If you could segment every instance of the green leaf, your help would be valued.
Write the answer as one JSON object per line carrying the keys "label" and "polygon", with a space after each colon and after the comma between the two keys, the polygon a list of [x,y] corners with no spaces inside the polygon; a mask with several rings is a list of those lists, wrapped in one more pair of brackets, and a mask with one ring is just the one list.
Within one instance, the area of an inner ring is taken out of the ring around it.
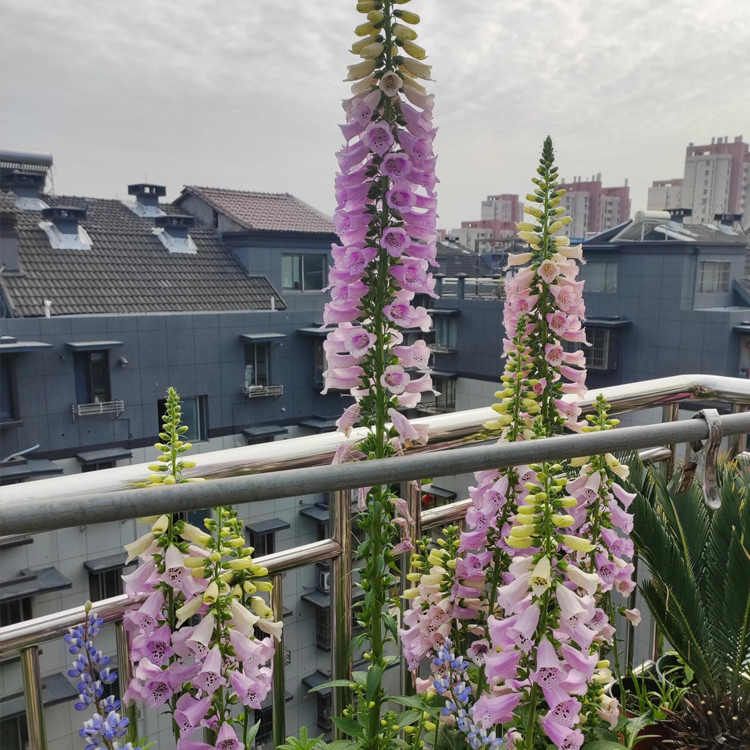
{"label": "green leaf", "polygon": [[367,672],[363,671],[352,671],[352,680],[357,683],[361,685],[366,685],[367,679]]}
{"label": "green leaf", "polygon": [[329,681],[322,684],[309,689],[308,692],[313,693],[321,690],[325,688],[338,687],[348,687],[352,684],[353,680],[347,679],[338,679],[336,680]]}
{"label": "green leaf", "polygon": [[343,733],[356,737],[362,737],[364,733],[363,727],[356,721],[352,719],[343,717],[332,717],[333,722]]}
{"label": "green leaf", "polygon": [[401,705],[417,709],[426,712],[433,717],[438,718],[440,714],[440,710],[438,708],[423,704],[421,700],[416,696],[395,696],[387,698],[389,701]]}
{"label": "green leaf", "polygon": [[399,714],[397,719],[396,724],[401,728],[411,725],[418,721],[421,715],[421,712],[415,711],[406,711]]}
{"label": "green leaf", "polygon": [[260,720],[249,730],[247,737],[245,744],[247,748],[251,746],[260,727]]}
{"label": "green leaf", "polygon": [[382,678],[383,671],[381,667],[377,665],[372,665],[368,671],[366,684],[367,688],[366,696],[368,701],[373,700],[380,687]]}
{"label": "green leaf", "polygon": [[581,750],[620,750],[626,746],[619,743],[605,740],[597,740],[585,744]]}
{"label": "green leaf", "polygon": [[398,641],[398,625],[394,617],[387,613],[383,613],[382,618],[383,622],[386,628],[393,636]]}
{"label": "green leaf", "polygon": [[356,743],[350,740],[343,739],[334,741],[325,745],[325,750],[352,750],[357,747]]}

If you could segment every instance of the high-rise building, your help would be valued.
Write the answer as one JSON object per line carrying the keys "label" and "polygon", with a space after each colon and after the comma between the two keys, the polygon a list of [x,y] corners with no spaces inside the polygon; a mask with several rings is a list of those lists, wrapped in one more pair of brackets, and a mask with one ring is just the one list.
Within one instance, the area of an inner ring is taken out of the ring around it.
{"label": "high-rise building", "polygon": [[457,239],[459,243],[475,249],[478,241],[482,251],[490,249],[492,245],[492,240],[507,239],[513,238],[516,234],[516,223],[522,220],[523,212],[523,203],[518,194],[489,195],[481,204],[481,220],[462,221],[460,228],[450,229],[449,235]]}
{"label": "high-rise building", "polygon": [[667,210],[675,208],[682,208],[682,191],[684,180],[680,177],[675,179],[654,181],[648,191],[647,210]]}
{"label": "high-rise building", "polygon": [[571,238],[583,239],[588,235],[605,231],[625,222],[630,216],[630,190],[627,178],[621,187],[602,187],[601,172],[586,181],[579,176],[568,183],[563,179],[559,187],[567,191],[563,197],[562,202],[573,221],[565,227],[564,233]]}
{"label": "high-rise building", "polygon": [[750,146],[738,135],[731,144],[726,136],[711,139],[711,144],[699,145],[691,143],[687,147],[683,179],[656,181],[649,190],[648,205],[649,210],[663,210],[673,208],[692,208],[692,216],[686,220],[690,223],[714,222],[716,214],[742,216],[743,225],[750,223]]}

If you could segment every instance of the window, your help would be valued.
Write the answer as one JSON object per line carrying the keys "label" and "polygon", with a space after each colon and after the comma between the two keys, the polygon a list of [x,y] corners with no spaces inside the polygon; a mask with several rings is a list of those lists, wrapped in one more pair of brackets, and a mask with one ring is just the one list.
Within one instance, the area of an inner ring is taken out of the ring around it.
{"label": "window", "polygon": [[258,750],[270,750],[273,746],[273,725],[272,706],[255,710],[254,715],[255,722],[261,722],[255,738],[255,747]]}
{"label": "window", "polygon": [[96,602],[123,594],[122,568],[117,568],[106,572],[95,574],[89,573],[90,601]]}
{"label": "window", "polygon": [[317,699],[317,724],[318,728],[324,731],[329,731],[332,727],[331,715],[332,707],[332,692],[329,692],[326,696],[318,692]]}
{"label": "window", "polygon": [[274,442],[275,438],[272,434],[271,436],[264,436],[252,438],[247,438],[246,445],[250,446]]}
{"label": "window", "polygon": [[105,351],[78,352],[74,354],[74,363],[76,386],[76,393],[77,403],[82,404],[103,403],[111,401],[111,394],[109,368],[109,352]]}
{"label": "window", "polygon": [[731,265],[731,261],[701,261],[699,264],[698,279],[698,292],[728,292],[730,287]]}
{"label": "window", "polygon": [[612,293],[617,291],[617,260],[589,260],[586,265],[581,267],[581,277],[585,282],[585,292],[601,292]]}
{"label": "window", "polygon": [[101,462],[86,464],[82,466],[82,472],[90,472],[105,469],[115,468],[115,461],[101,461]]}
{"label": "window", "polygon": [[265,387],[271,384],[270,371],[270,346],[268,342],[260,342],[252,344],[245,345],[245,380],[247,386],[258,386]]}
{"label": "window", "polygon": [[32,601],[30,596],[23,598],[0,604],[0,627],[4,627],[32,619]]}
{"label": "window", "polygon": [[321,649],[327,651],[331,651],[331,612],[329,607],[316,607],[316,646]]}
{"label": "window", "polygon": [[13,421],[18,419],[18,412],[15,373],[15,359],[13,355],[4,355],[0,360],[0,392],[1,396],[0,403],[0,421]]}
{"label": "window", "polygon": [[275,551],[275,534],[273,533],[257,534],[249,533],[249,546],[254,547],[254,557],[258,557],[271,554]]}
{"label": "window", "polygon": [[327,254],[283,254],[282,259],[282,286],[283,290],[307,291],[321,291],[326,284],[327,276]]}
{"label": "window", "polygon": [[457,328],[457,323],[455,319],[443,317],[436,317],[435,324],[436,331],[435,336],[435,347],[436,351],[442,351],[447,352],[456,348]]}
{"label": "window", "polygon": [[28,732],[25,711],[20,714],[5,718],[0,719],[0,746],[5,750],[28,750],[29,746]]}
{"label": "window", "polygon": [[435,390],[439,392],[435,400],[436,407],[439,412],[451,411],[455,410],[456,404],[456,380],[452,379],[436,377],[434,381]]}
{"label": "window", "polygon": [[[180,402],[182,410],[181,416],[183,425],[187,425],[189,429],[182,438],[185,441],[195,442],[208,440],[207,395],[195,396],[197,397],[182,398]],[[159,400],[158,405],[159,423],[161,426],[161,418],[165,411],[166,400]]]}
{"label": "window", "polygon": [[578,343],[562,341],[562,345],[566,351],[573,352],[583,349],[586,359],[586,366],[588,370],[611,371],[617,369],[619,334],[618,329],[601,328],[586,326],[586,336],[591,346],[585,347]]}
{"label": "window", "polygon": [[324,388],[324,379],[323,374],[327,368],[327,362],[324,347],[324,339],[315,339],[314,350],[314,388]]}

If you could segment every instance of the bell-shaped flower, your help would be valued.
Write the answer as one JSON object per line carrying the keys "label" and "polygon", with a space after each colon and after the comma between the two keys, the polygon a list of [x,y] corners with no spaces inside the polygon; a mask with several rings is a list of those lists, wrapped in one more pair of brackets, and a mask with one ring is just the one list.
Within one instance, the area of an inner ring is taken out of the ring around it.
{"label": "bell-shaped flower", "polygon": [[392,393],[397,395],[404,392],[409,384],[410,378],[409,374],[405,371],[403,367],[399,365],[390,365],[386,367],[380,379],[381,384]]}
{"label": "bell-shaped flower", "polygon": [[573,728],[579,721],[579,714],[582,708],[582,703],[574,698],[570,698],[560,702],[553,708],[542,718],[542,722],[548,721],[555,722],[569,728]]}
{"label": "bell-shaped flower", "polygon": [[589,680],[591,679],[599,659],[598,654],[585,654],[568,644],[563,643],[560,647],[560,654],[568,666],[582,673]]}
{"label": "bell-shaped flower", "polygon": [[217,738],[216,750],[244,750],[244,744],[239,741],[231,721],[227,721],[220,726]]}
{"label": "bell-shaped flower", "polygon": [[194,629],[192,635],[186,642],[187,647],[200,659],[204,659],[208,655],[210,648],[210,644],[214,633],[215,625],[215,618],[213,613],[209,612]]}
{"label": "bell-shaped flower", "polygon": [[498,724],[505,724],[512,720],[515,710],[524,695],[520,691],[492,697],[488,693],[483,693],[474,706],[473,717],[474,723],[483,728],[489,729]]}
{"label": "bell-shaped flower", "polygon": [[158,626],[159,619],[163,619],[162,614],[162,609],[164,601],[163,593],[158,589],[151,594],[141,606],[137,612],[133,614],[132,619],[137,625],[142,633],[146,634],[150,634],[154,632]]}
{"label": "bell-shaped flower", "polygon": [[536,597],[540,597],[550,586],[551,568],[549,557],[545,555],[539,559],[532,572],[531,577],[531,587],[533,592]]}
{"label": "bell-shaped flower", "polygon": [[260,619],[257,615],[250,612],[240,603],[236,599],[232,599],[230,605],[230,610],[232,617],[232,621],[236,628],[247,636],[253,635],[253,629]]}
{"label": "bell-shaped flower", "polygon": [[359,419],[361,410],[359,404],[355,403],[345,409],[341,417],[336,422],[337,430],[343,433],[348,438],[353,427]]}
{"label": "bell-shaped flower", "polygon": [[404,229],[399,227],[389,227],[384,230],[380,240],[380,245],[385,248],[390,256],[396,258],[400,257],[403,253],[411,244],[411,239]]}
{"label": "bell-shaped flower", "polygon": [[552,743],[557,746],[558,750],[578,750],[582,747],[584,740],[584,734],[579,730],[570,728],[549,718],[549,714],[541,720],[542,727],[545,733]]}
{"label": "bell-shaped flower", "polygon": [[194,733],[200,726],[206,715],[211,705],[211,699],[208,695],[199,700],[186,692],[181,695],[177,702],[174,714],[174,722],[179,727],[181,737],[187,737]]}
{"label": "bell-shaped flower", "polygon": [[152,560],[148,560],[139,565],[133,573],[121,576],[125,586],[125,591],[128,597],[135,600],[139,600],[144,593],[149,593],[153,591],[153,583],[149,580],[156,569],[156,563]]}
{"label": "bell-shaped flower", "polygon": [[523,654],[520,650],[511,649],[500,652],[491,651],[485,655],[486,674],[491,682],[498,683],[507,679],[514,679],[517,675],[517,670],[520,659]]}
{"label": "bell-shaped flower", "polygon": [[584,571],[572,564],[568,564],[565,569],[565,573],[569,580],[579,587],[583,588],[590,596],[595,594],[600,584],[600,579],[598,573],[589,573]]}
{"label": "bell-shaped flower", "polygon": [[203,605],[203,597],[201,594],[197,594],[183,604],[176,612],[178,626],[179,626],[198,612]]}
{"label": "bell-shaped flower", "polygon": [[276,621],[260,618],[256,626],[262,631],[272,636],[277,641],[281,639],[283,627],[283,621]]}
{"label": "bell-shaped flower", "polygon": [[126,561],[126,564],[142,554],[150,547],[154,539],[154,532],[148,532],[129,544],[125,544],[124,548],[128,554]]}
{"label": "bell-shaped flower", "polygon": [[186,569],[184,561],[184,556],[175,545],[170,545],[166,550],[164,563],[165,563],[164,579],[168,585],[177,590],[181,589],[184,578],[189,575]]}
{"label": "bell-shaped flower", "polygon": [[150,661],[158,666],[162,666],[174,653],[171,643],[171,631],[168,624],[165,624],[151,633],[147,634],[142,633],[133,640],[132,648],[134,657],[137,653],[137,658],[147,657]]}
{"label": "bell-shaped flower", "polygon": [[512,627],[508,629],[507,635],[520,650],[525,653],[529,653],[534,644],[534,638],[540,615],[540,607],[538,602],[532,602],[518,617]]}
{"label": "bell-shaped flower", "polygon": [[572,630],[580,623],[586,623],[593,615],[593,609],[585,607],[580,597],[561,583],[558,583],[555,588],[555,593],[560,609],[560,624],[570,630]]}
{"label": "bell-shaped flower", "polygon": [[269,685],[264,682],[253,678],[239,671],[232,671],[229,678],[233,689],[239,698],[242,704],[250,708],[260,710],[262,702],[266,697],[269,690]]}
{"label": "bell-shaped flower", "polygon": [[193,681],[194,685],[204,691],[210,696],[220,687],[227,683],[222,674],[222,659],[220,650],[218,645],[214,645],[209,652],[203,663],[200,671]]}

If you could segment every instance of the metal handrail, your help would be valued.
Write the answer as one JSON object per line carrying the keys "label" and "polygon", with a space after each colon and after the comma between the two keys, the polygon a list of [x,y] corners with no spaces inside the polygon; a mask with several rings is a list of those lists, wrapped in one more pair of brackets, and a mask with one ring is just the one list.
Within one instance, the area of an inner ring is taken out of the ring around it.
{"label": "metal handrail", "polygon": [[[564,399],[577,401],[585,413],[590,413],[595,399],[600,393],[608,399],[612,415],[690,401],[719,401],[741,406],[750,406],[750,380],[712,375],[692,374],[668,377],[592,390],[582,400],[568,394]],[[199,476],[208,480],[329,464],[338,447],[347,439],[340,433],[333,432],[257,445],[245,446],[195,455],[196,467],[185,476]],[[102,471],[62,476],[4,487],[0,510],[8,504],[17,504],[39,499],[55,502],[65,498],[96,494],[101,495],[125,490],[149,474],[147,462]],[[483,424],[497,415],[488,407],[427,417],[414,422],[431,426],[429,445],[409,448],[407,452],[428,452],[496,439],[482,428]],[[358,439],[367,434],[363,428],[352,430],[351,439]]]}
{"label": "metal handrail", "polygon": [[[357,464],[325,466],[344,437],[333,434],[199,455],[195,473],[212,481],[151,490],[128,490],[129,483],[146,475],[145,465],[58,478],[5,488],[0,507],[0,519],[24,532],[23,517],[29,518],[51,500],[70,505],[74,491],[79,503],[75,524],[93,522],[97,503],[125,499],[128,506],[145,492],[149,497],[151,513],[161,502],[167,511],[288,496],[291,475],[309,478],[295,494],[337,489],[331,508],[333,538],[259,558],[268,569],[275,584],[272,606],[277,617],[283,616],[282,572],[325,560],[332,562],[333,642],[333,678],[348,677],[350,665],[351,609],[351,502],[345,487],[431,476],[461,473],[483,468],[624,449],[645,448],[644,457],[674,462],[674,444],[706,437],[707,426],[700,420],[563,437],[530,443],[452,450],[449,455],[430,455],[433,451],[484,442],[495,439],[480,426],[495,413],[487,408],[422,419],[431,426],[431,445],[411,452],[424,454]],[[663,419],[675,420],[678,412],[670,406],[685,401],[729,401],[737,412],[750,405],[750,381],[716,376],[680,376],[603,389],[614,413],[663,406]],[[0,656],[21,651],[31,750],[46,750],[38,654],[41,643],[61,635],[83,619],[82,607],[0,629]],[[421,512],[418,492],[407,482],[402,490],[415,520],[414,532],[461,520],[470,504],[468,500]],[[118,662],[121,666],[121,679],[128,680],[129,654],[121,616],[132,603],[124,595],[94,605],[105,621],[117,623]],[[283,641],[274,664],[274,738],[279,745],[285,730]],[[725,435],[743,435],[750,430],[750,415],[735,414],[721,418]],[[342,709],[348,699],[346,688],[334,688],[334,711]],[[588,412],[598,392],[592,392],[580,405]],[[36,524],[36,528],[59,528],[60,518],[54,523]],[[734,450],[743,450],[743,437],[734,441]],[[254,496],[247,497],[248,486],[255,488]],[[319,467],[302,473],[301,467]],[[97,520],[114,520],[112,514]]]}

